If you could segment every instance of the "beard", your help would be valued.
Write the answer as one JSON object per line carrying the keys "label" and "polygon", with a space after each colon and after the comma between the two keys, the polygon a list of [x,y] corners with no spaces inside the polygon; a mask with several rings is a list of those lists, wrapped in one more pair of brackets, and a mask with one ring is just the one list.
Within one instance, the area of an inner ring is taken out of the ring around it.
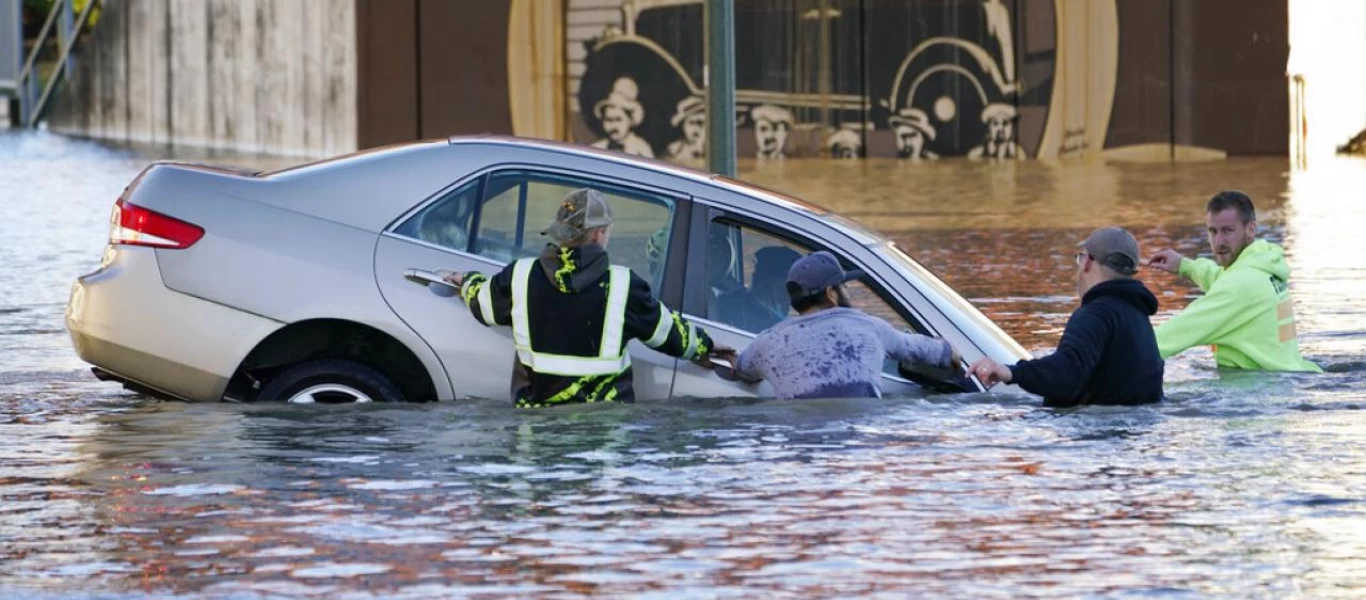
{"label": "beard", "polygon": [[852,308],[852,306],[842,287],[838,287],[836,291],[837,300],[836,305],[842,308]]}

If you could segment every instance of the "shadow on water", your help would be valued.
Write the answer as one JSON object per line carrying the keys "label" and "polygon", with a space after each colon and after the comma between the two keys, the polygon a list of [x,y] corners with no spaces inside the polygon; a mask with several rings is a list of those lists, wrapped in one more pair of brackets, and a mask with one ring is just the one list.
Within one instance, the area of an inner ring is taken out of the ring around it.
{"label": "shadow on water", "polygon": [[[1044,410],[1032,396],[973,394],[863,401],[792,402],[712,399],[517,412],[502,402],[317,407],[159,403],[95,381],[73,353],[61,319],[69,282],[98,263],[113,199],[152,155],[52,136],[0,134],[0,238],[0,440],[0,597],[139,597],[178,594],[236,597],[622,596],[993,596],[1036,597],[1211,596],[1359,596],[1366,552],[1364,419],[1366,241],[1343,223],[1366,223],[1366,206],[1339,190],[1366,188],[1366,161],[1342,161],[1288,174],[1282,159],[1242,159],[1200,164],[985,164],[951,161],[915,166],[890,161],[746,163],[742,177],[830,206],[887,232],[1032,350],[1048,352],[1074,306],[1072,245],[1095,226],[1118,224],[1132,229],[1148,251],[1169,244],[1189,254],[1204,252],[1200,208],[1212,190],[1237,186],[1257,198],[1266,236],[1287,245],[1303,348],[1327,368],[1324,375],[1241,373],[1215,370],[1209,350],[1193,350],[1167,363],[1167,402],[1154,406]],[[1159,273],[1143,273],[1170,315],[1197,294],[1191,286]],[[225,157],[224,161],[271,168],[257,158]]]}

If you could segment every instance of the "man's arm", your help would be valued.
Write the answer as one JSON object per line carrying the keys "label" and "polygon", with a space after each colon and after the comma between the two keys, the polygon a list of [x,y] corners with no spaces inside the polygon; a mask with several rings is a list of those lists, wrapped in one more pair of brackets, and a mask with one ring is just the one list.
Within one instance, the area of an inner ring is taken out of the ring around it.
{"label": "man's arm", "polygon": [[921,363],[941,368],[951,368],[955,366],[953,348],[947,341],[923,335],[899,331],[880,318],[868,316],[875,324],[888,356],[899,362]]}
{"label": "man's arm", "polygon": [[490,279],[481,272],[468,272],[460,278],[460,292],[463,300],[477,321],[487,326],[510,325],[512,300],[511,295],[513,264],[510,264]]}
{"label": "man's arm", "polygon": [[1198,285],[1203,291],[1208,291],[1225,271],[1213,261],[1208,259],[1187,259],[1173,249],[1165,249],[1154,254],[1148,261],[1148,266],[1190,279]]}
{"label": "man's arm", "polygon": [[771,342],[769,335],[762,334],[739,355],[735,362],[735,371],[737,378],[750,383],[757,383],[763,380],[763,366],[768,346]]}
{"label": "man's arm", "polygon": [[1192,347],[1214,343],[1229,332],[1245,324],[1255,313],[1255,306],[1244,299],[1233,281],[1226,280],[1224,285],[1191,302],[1185,309],[1155,329],[1160,356],[1165,359]]}
{"label": "man's arm", "polygon": [[626,328],[629,338],[639,339],[648,347],[674,357],[692,360],[704,357],[716,350],[722,350],[715,346],[706,331],[689,322],[680,314],[671,310],[653,296],[648,283],[632,272],[631,283],[626,310]]}
{"label": "man's arm", "polygon": [[1113,329],[1112,320],[1101,309],[1082,307],[1070,317],[1057,348],[1051,355],[1040,359],[1020,361],[1009,368],[1011,382],[1031,393],[1050,399],[1074,402],[1097,365]]}
{"label": "man's arm", "polygon": [[1214,284],[1224,273],[1224,269],[1218,265],[1215,261],[1205,258],[1192,259],[1182,258],[1178,270],[1179,275],[1186,277],[1198,285],[1203,291],[1208,292]]}

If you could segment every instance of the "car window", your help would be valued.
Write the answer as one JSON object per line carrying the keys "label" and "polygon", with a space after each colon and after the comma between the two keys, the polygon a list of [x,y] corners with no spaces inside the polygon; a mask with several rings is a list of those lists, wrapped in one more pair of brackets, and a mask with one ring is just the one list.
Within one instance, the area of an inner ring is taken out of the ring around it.
{"label": "car window", "polygon": [[478,189],[478,182],[475,181],[450,191],[409,218],[394,230],[395,233],[455,250],[467,251],[470,237],[471,218],[477,205]]}
{"label": "car window", "polygon": [[809,248],[751,227],[722,221],[712,221],[708,231],[707,278],[709,287],[708,302],[708,318],[752,333],[759,333],[791,315],[790,303],[785,290],[786,275],[792,263],[809,252]]}
{"label": "car window", "polygon": [[900,315],[898,311],[867,283],[861,280],[849,281],[844,286],[845,295],[851,306],[865,313],[879,318],[887,322],[899,331],[916,331],[907,320]]}
{"label": "car window", "polygon": [[[707,268],[709,291],[708,298],[708,318],[744,331],[757,334],[794,314],[786,290],[786,275],[792,263],[812,251],[810,247],[746,225],[717,220],[709,226]],[[845,295],[851,307],[884,320],[899,331],[920,332],[887,300],[888,296],[869,282],[857,280],[844,284]],[[897,361],[886,359],[883,372],[898,376]],[[846,268],[853,268],[853,264],[843,256],[839,258]]]}
{"label": "car window", "polygon": [[502,262],[510,262],[519,258],[537,256],[549,241],[541,232],[552,222],[565,196],[577,189],[588,187],[601,192],[612,208],[614,221],[608,245],[609,254],[614,264],[627,266],[658,288],[670,241],[674,202],[670,198],[576,178],[520,171],[498,173],[490,176],[486,186],[473,249],[474,253]]}

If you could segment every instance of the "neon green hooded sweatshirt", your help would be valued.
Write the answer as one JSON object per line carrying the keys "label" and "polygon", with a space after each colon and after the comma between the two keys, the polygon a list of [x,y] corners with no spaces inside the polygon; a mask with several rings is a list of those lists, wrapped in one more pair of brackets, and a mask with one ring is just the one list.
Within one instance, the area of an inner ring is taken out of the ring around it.
{"label": "neon green hooded sweatshirt", "polygon": [[1160,353],[1164,359],[1197,345],[1213,345],[1217,364],[1221,367],[1283,371],[1322,372],[1319,367],[1301,357],[1288,285],[1289,269],[1280,246],[1259,239],[1248,246],[1228,268],[1222,268],[1210,259],[1182,259],[1178,273],[1194,281],[1206,293],[1155,330]]}

